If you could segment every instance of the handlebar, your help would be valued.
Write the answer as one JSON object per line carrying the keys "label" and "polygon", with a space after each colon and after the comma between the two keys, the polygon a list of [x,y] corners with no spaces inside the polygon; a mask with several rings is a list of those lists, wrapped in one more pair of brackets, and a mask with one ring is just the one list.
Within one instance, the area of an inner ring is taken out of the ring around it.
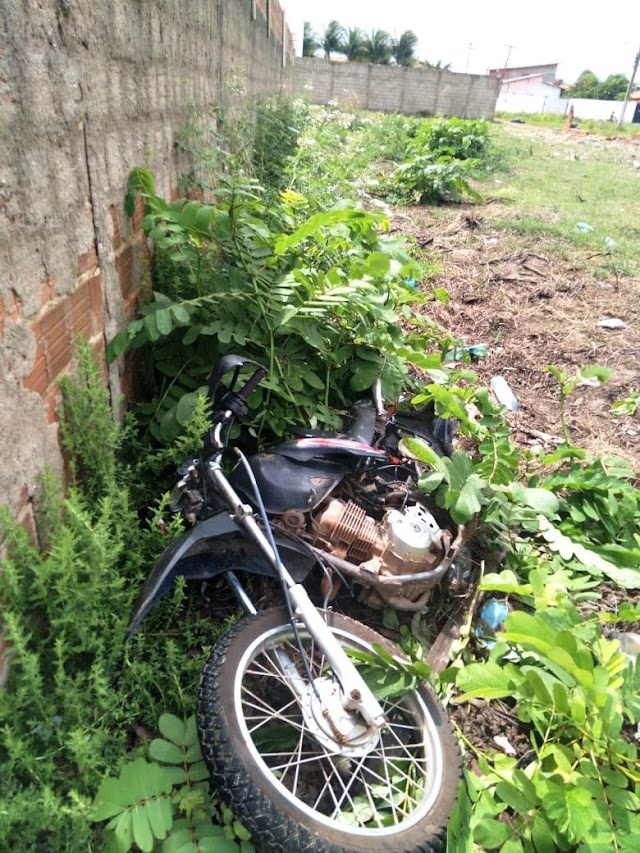
{"label": "handlebar", "polygon": [[[208,386],[208,396],[211,402],[215,404],[213,423],[218,425],[210,432],[209,439],[211,446],[222,448],[221,433],[221,425],[230,423],[234,417],[240,417],[246,414],[248,410],[247,405],[248,398],[268,373],[265,367],[250,359],[235,355],[227,355],[220,359],[210,376]],[[255,367],[253,373],[238,391],[234,390],[239,378],[240,371],[247,365]],[[221,399],[216,403],[215,399],[220,387],[223,377],[233,370],[233,375]]]}
{"label": "handlebar", "polygon": [[[220,384],[223,377],[233,369],[234,373],[226,393],[232,393],[242,367],[246,365],[252,365],[257,369],[249,380],[247,386],[251,383],[251,387],[247,394],[255,388],[261,379],[267,372],[263,366],[250,359],[235,355],[228,355],[221,358],[211,373],[208,384],[208,397],[213,403]],[[260,377],[256,379],[256,375],[262,372]],[[245,389],[244,388],[238,393],[242,393]]]}
{"label": "handlebar", "polygon": [[246,404],[249,396],[257,387],[268,372],[266,368],[261,365],[258,365],[255,371],[245,384],[244,386],[235,396]]}

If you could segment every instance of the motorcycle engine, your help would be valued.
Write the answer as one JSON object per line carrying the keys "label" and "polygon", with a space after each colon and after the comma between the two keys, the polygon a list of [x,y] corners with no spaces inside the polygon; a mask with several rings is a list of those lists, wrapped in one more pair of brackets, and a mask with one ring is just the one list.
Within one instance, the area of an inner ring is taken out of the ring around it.
{"label": "motorcycle engine", "polygon": [[[333,555],[360,567],[364,575],[371,579],[372,589],[385,604],[393,601],[398,606],[398,586],[394,590],[374,584],[377,577],[420,574],[436,568],[444,558],[450,539],[450,534],[440,528],[434,516],[421,504],[414,503],[402,510],[392,508],[385,511],[381,520],[376,520],[354,502],[334,498],[329,501],[314,519],[313,528],[318,544]],[[409,602],[425,604],[428,590],[422,585],[401,585],[401,597]],[[377,603],[370,599],[369,604]]]}

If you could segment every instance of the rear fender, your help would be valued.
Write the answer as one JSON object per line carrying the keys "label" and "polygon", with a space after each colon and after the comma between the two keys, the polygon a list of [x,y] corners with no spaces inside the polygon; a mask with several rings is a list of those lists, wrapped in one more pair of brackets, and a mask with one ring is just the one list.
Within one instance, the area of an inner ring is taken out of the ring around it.
{"label": "rear fender", "polygon": [[[238,570],[278,578],[277,573],[256,545],[243,534],[226,510],[200,522],[173,541],[161,555],[147,579],[135,606],[125,636],[127,640],[137,629],[142,621],[159,601],[172,590],[177,577],[181,576],[188,580],[206,580],[230,570]],[[297,582],[302,582],[316,561],[310,552],[293,540],[280,536],[274,531],[275,538],[284,564]]]}

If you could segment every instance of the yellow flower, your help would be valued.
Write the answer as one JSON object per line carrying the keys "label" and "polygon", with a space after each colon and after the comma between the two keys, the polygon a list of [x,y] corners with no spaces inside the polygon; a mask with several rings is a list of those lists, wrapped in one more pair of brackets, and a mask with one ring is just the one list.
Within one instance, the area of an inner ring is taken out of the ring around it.
{"label": "yellow flower", "polygon": [[306,197],[292,190],[287,190],[281,191],[281,198],[283,202],[292,206],[292,207],[296,207],[301,206],[307,203]]}

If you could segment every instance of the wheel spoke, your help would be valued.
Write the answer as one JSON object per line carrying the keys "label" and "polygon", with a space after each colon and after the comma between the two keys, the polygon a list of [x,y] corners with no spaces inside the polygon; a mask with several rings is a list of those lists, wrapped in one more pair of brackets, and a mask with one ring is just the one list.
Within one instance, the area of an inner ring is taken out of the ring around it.
{"label": "wheel spoke", "polygon": [[[351,805],[353,810],[356,811],[356,806],[350,795],[350,789],[358,778],[358,771],[366,757],[363,756],[359,761],[357,766],[353,771],[347,784],[345,785],[341,776],[334,769],[334,775],[343,791],[343,793],[338,802],[338,808],[341,806],[345,799],[347,799]],[[334,813],[334,818],[335,818],[339,812]],[[341,811],[345,811],[342,808]]]}
{"label": "wheel spoke", "polygon": [[[292,789],[293,796],[297,795],[300,770],[302,763],[302,750],[304,735],[305,722],[303,716],[303,727],[299,737],[296,751],[297,755],[297,759],[295,767],[294,778]],[[291,761],[294,757],[292,754]],[[283,777],[284,779],[284,772]]]}
{"label": "wheel spoke", "polygon": [[[431,813],[443,772],[443,741],[429,713],[429,699],[421,688],[381,702],[388,722],[387,728],[374,736],[353,725],[342,730],[360,732],[360,740],[341,744],[323,716],[339,707],[331,704],[340,700],[332,691],[332,668],[315,639],[303,624],[299,624],[299,643],[284,613],[277,618],[259,615],[254,619],[263,621],[243,638],[240,630],[235,634],[233,653],[217,689],[229,707],[229,695],[233,696],[232,712],[240,724],[240,732],[231,741],[238,755],[247,751],[238,749],[243,741],[249,748],[249,757],[241,760],[252,773],[241,781],[248,791],[255,786],[255,771],[261,773],[265,781],[297,810],[311,817],[315,833],[323,839],[323,828],[338,833],[337,838],[350,838],[339,833],[353,833],[366,845],[366,838],[389,838],[389,849],[394,849],[392,839],[398,839],[398,849],[405,849],[404,833]],[[371,653],[376,634],[336,614],[332,630],[344,648]],[[251,827],[251,813],[239,793],[235,804]],[[225,648],[221,646],[217,665],[225,667]],[[308,674],[317,681],[314,692],[308,684]],[[229,694],[229,678],[233,683],[233,692]],[[262,797],[269,790],[260,786]],[[274,812],[279,808],[273,798]],[[341,841],[350,850],[349,841]],[[244,639],[244,649],[237,645]]]}
{"label": "wheel spoke", "polygon": [[[271,706],[259,697],[246,691],[256,702],[251,702],[247,697],[243,698],[243,709],[245,709],[245,721],[260,721],[255,725],[248,727],[251,734],[264,725],[271,722],[278,720],[291,726],[292,728],[301,730],[302,726],[298,719],[284,714],[292,705],[296,705],[295,700],[283,706],[279,710]],[[253,715],[246,713],[246,708],[258,712],[257,714]]]}
{"label": "wheel spoke", "polygon": [[[324,754],[317,752],[304,752],[300,754],[299,765],[310,764],[321,761],[324,757],[339,757],[341,753],[337,752]],[[272,756],[274,757],[291,755],[291,752],[285,753],[261,753],[262,757],[264,758]],[[278,770],[287,765],[284,764],[280,765],[270,765],[270,769],[274,771]]]}
{"label": "wheel spoke", "polygon": [[[331,761],[330,764],[331,771],[328,777],[324,765],[324,760],[321,764],[321,769],[326,781],[325,786],[330,792],[336,808],[331,816],[334,819],[345,810],[340,807],[346,798],[350,804],[355,812],[356,806],[349,794],[349,788],[356,776],[352,776],[346,787],[339,772],[339,771]],[[332,778],[337,781],[338,787],[342,789],[342,795],[336,800],[336,793],[331,783]]]}

